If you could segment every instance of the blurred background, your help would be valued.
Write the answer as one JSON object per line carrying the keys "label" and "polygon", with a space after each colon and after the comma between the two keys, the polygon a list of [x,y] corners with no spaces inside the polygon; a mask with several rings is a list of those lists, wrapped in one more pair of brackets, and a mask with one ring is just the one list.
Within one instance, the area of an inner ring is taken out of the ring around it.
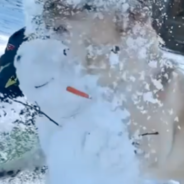
{"label": "blurred background", "polygon": [[0,53],[1,55],[4,51],[4,48],[7,42],[8,37],[12,34],[19,29],[24,26],[24,15],[22,9],[22,0],[0,0]]}

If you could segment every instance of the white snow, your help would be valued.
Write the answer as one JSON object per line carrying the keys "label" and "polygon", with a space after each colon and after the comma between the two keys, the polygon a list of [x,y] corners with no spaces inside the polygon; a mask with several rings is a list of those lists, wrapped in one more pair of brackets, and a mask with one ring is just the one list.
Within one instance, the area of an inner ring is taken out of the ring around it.
{"label": "white snow", "polygon": [[2,55],[3,54],[8,40],[8,36],[2,35],[0,35],[0,55]]}
{"label": "white snow", "polygon": [[[70,51],[65,57],[63,54],[64,46],[61,42],[54,40],[40,40],[38,39],[22,44],[18,52],[21,57],[20,61],[15,61],[15,65],[17,69],[17,74],[21,84],[21,88],[31,102],[35,102],[40,106],[42,111],[45,113],[60,125],[59,127],[43,116],[37,120],[37,124],[41,146],[46,156],[49,169],[49,177],[48,182],[51,184],[60,184],[58,183],[69,184],[87,183],[96,184],[123,184],[127,183],[134,184],[142,184],[143,178],[139,172],[139,163],[135,156],[134,149],[123,121],[127,116],[127,111],[125,110],[125,114],[115,106],[102,98],[105,90],[97,85],[98,76],[86,75],[85,77],[81,75],[82,66],[73,64]],[[41,15],[40,11],[36,13],[36,10],[41,9],[41,5],[36,6],[33,1],[32,8],[26,11],[26,23],[28,27],[27,34],[35,29],[35,23],[30,24],[30,19],[36,15]],[[86,99],[65,91],[69,85],[90,95],[93,99]],[[119,63],[117,58],[114,63],[114,56],[111,56],[112,65]],[[34,75],[27,75],[28,71],[34,71]],[[44,30],[41,29],[39,36],[43,36]],[[30,7],[29,0],[25,7]]]}
{"label": "white snow", "polygon": [[0,35],[4,35],[9,36],[19,29],[24,26],[24,15],[22,9],[22,0],[1,0],[0,3]]}
{"label": "white snow", "polygon": [[[70,72],[66,66],[66,70],[59,74],[59,67],[65,66],[63,62],[61,66],[56,62],[61,60],[66,61],[63,57],[63,46],[58,43],[34,42],[24,45],[18,53],[23,53],[23,60],[27,62],[20,68],[19,77],[21,78],[25,75],[28,77],[26,81],[22,81],[25,86],[25,91],[32,102],[36,99],[42,110],[51,116],[55,121],[59,121],[62,127],[58,127],[44,117],[38,118],[37,123],[39,130],[39,134],[42,147],[47,156],[48,160],[50,178],[48,180],[48,184],[81,184],[85,183],[96,184],[126,184],[124,183],[137,184],[142,183],[142,178],[139,174],[139,164],[134,155],[134,149],[128,137],[125,125],[120,122],[121,118],[126,119],[130,114],[126,110],[112,114],[110,111],[116,107],[117,101],[112,104],[105,103],[101,99],[99,100],[98,95],[102,90],[96,91],[96,78],[78,78],[77,70],[73,69]],[[82,90],[87,90],[94,99],[95,103],[85,99],[81,99],[70,94],[64,91],[68,84],[72,85]],[[3,52],[8,37],[2,35],[0,38],[0,53]],[[135,41],[130,39],[128,43],[130,47],[135,48],[134,42],[140,43],[140,48],[145,41],[141,39]],[[17,114],[11,112],[11,107],[5,107],[9,114],[8,121],[13,120],[10,118],[17,118]],[[37,93],[34,86],[40,85],[46,82],[50,83]],[[116,55],[112,54],[110,59],[111,63],[116,65],[119,61]],[[154,102],[151,93],[146,93],[145,100]],[[142,49],[137,55],[141,58],[145,58],[146,50]],[[25,68],[33,72],[34,70],[34,75],[27,75],[27,70],[24,71]],[[55,61],[54,66],[47,64],[51,61]],[[163,86],[155,82],[155,84],[159,89]],[[58,83],[62,78],[62,85],[58,87]],[[124,7],[125,11],[129,5],[124,3]],[[30,20],[28,14],[26,18],[27,24]],[[171,55],[177,61],[179,56]],[[30,32],[35,29],[31,29],[32,25],[28,25]],[[31,81],[32,88],[26,84]],[[53,75],[57,80],[53,82],[52,79]],[[73,0],[68,0],[69,3],[73,3]],[[86,89],[86,80],[89,85]],[[38,57],[41,62],[38,65]],[[31,65],[33,61],[36,67]],[[19,107],[14,106],[18,111]],[[167,53],[164,57],[169,57]],[[152,68],[156,65],[151,64]],[[14,26],[12,29],[16,31]],[[182,56],[179,60],[183,60]],[[136,79],[130,78],[134,81]],[[48,105],[48,100],[50,104]]]}
{"label": "white snow", "polygon": [[[67,47],[62,44],[59,40],[51,39],[48,40],[34,39],[26,43],[22,44],[18,52],[21,58],[18,62],[15,58],[15,64],[22,89],[31,102],[35,102],[42,108],[40,109],[60,125],[56,125],[46,117],[42,116],[36,122],[38,129],[41,146],[47,158],[47,162],[49,169],[48,184],[60,184],[58,183],[68,184],[88,183],[95,184],[123,184],[127,183],[134,184],[142,184],[144,179],[139,170],[139,163],[134,153],[134,147],[128,136],[127,128],[124,121],[129,114],[119,108],[120,104],[116,104],[109,102],[104,96],[112,95],[113,102],[115,102],[114,97],[119,97],[115,91],[107,92],[105,88],[98,86],[98,75],[82,75],[83,66],[77,63],[76,58],[72,58],[72,51],[64,55],[63,52]],[[127,62],[133,60],[137,61],[136,65],[140,59],[145,59],[142,54],[146,53],[146,46],[150,46],[156,39],[146,38],[149,40],[144,39],[146,31],[141,32],[142,27],[137,25],[137,29],[133,30],[135,35],[140,35],[136,38],[123,39],[125,44],[132,52],[128,56]],[[41,26],[30,20],[37,15],[41,16],[42,4],[37,6],[33,1],[32,8],[26,10],[26,23],[28,27],[27,36],[31,31],[41,37],[48,32],[44,28],[44,24],[41,20]],[[90,95],[93,99],[86,99],[70,93],[66,90],[69,85]],[[135,81],[138,79],[127,72],[127,78],[132,85],[127,87],[127,91],[130,95],[138,85]],[[114,67],[119,64],[119,58],[111,53],[109,61]],[[145,100],[155,104],[155,100],[152,94],[148,92],[144,97]],[[113,83],[115,89],[118,84],[115,80]],[[29,71],[34,71],[34,75],[28,75]],[[139,67],[139,73],[144,66],[144,64]],[[36,29],[37,27],[42,28],[37,33]],[[129,70],[137,69],[135,65]],[[29,0],[26,8],[30,7]],[[120,91],[124,94],[126,89]],[[99,1],[99,5],[105,1]],[[75,28],[80,30],[80,26]],[[132,54],[133,50],[137,53]],[[145,47],[144,51],[141,47]]]}
{"label": "white snow", "polygon": [[[121,122],[127,114],[124,115],[121,110],[112,109],[112,104],[105,101],[101,97],[101,90],[96,82],[96,77],[90,76],[82,77],[75,65],[68,65],[67,58],[63,59],[63,48],[60,42],[52,40],[44,41],[38,40],[34,40],[25,44],[18,50],[21,57],[21,62],[16,62],[17,72],[20,79],[27,73],[27,69],[34,71],[34,76],[26,77],[26,80],[21,80],[21,86],[30,100],[37,102],[41,108],[41,110],[58,122],[61,127],[57,126],[43,117],[36,122],[39,129],[39,135],[42,147],[48,159],[49,172],[50,176],[49,180],[51,184],[63,183],[64,184],[70,183],[74,184],[81,183],[112,184],[128,183],[132,184],[137,183],[142,183],[142,179],[139,175],[139,166],[134,153],[134,148],[129,140],[125,125]],[[65,88],[69,85],[86,92],[92,96],[92,99],[87,99],[76,96],[67,92]],[[34,86],[41,85],[52,78],[54,79],[42,88],[36,90]],[[41,62],[38,62],[38,57]],[[51,60],[54,63],[50,64]],[[39,74],[42,70],[42,75]]]}
{"label": "white snow", "polygon": [[[134,157],[132,148],[127,138],[127,134],[123,130],[120,134],[122,135],[116,135],[102,128],[96,127],[93,131],[85,133],[86,129],[82,130],[79,126],[76,121],[72,122],[71,120],[70,124],[66,125],[63,130],[59,132],[54,136],[52,140],[48,159],[48,163],[50,171],[50,182],[54,184],[65,183],[69,183],[74,184],[78,183],[105,184],[113,184],[128,183],[132,184],[137,183],[141,183],[139,180],[138,170],[136,161]],[[59,140],[59,144],[55,143]],[[55,157],[53,160],[53,156]]]}

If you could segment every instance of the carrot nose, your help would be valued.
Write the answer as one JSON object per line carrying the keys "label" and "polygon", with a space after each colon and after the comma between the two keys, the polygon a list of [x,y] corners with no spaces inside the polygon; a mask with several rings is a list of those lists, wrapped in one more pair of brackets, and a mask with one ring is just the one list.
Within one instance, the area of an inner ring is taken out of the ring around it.
{"label": "carrot nose", "polygon": [[78,90],[70,86],[68,86],[66,90],[69,92],[81,97],[89,99],[91,99],[91,98],[88,94]]}

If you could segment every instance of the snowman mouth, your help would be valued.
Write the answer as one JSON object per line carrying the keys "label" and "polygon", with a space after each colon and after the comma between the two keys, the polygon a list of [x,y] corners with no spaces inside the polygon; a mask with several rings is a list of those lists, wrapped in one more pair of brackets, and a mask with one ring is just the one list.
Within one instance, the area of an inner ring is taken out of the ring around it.
{"label": "snowman mouth", "polygon": [[55,79],[53,78],[50,79],[50,80],[40,85],[36,85],[35,88],[38,89],[43,87],[47,85],[53,80]]}

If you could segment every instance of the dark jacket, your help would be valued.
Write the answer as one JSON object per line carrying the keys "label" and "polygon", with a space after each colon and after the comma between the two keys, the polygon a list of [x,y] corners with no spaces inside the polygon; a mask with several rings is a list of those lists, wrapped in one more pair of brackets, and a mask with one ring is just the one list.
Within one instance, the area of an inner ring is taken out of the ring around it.
{"label": "dark jacket", "polygon": [[19,83],[17,78],[16,77],[16,70],[14,66],[14,59],[16,55],[17,51],[19,47],[23,42],[27,40],[24,35],[25,29],[26,28],[23,28],[19,30],[12,35],[10,37],[8,41],[7,48],[6,46],[5,53],[1,56],[0,61],[0,93],[2,93],[6,96],[13,97],[24,96],[19,88]]}

